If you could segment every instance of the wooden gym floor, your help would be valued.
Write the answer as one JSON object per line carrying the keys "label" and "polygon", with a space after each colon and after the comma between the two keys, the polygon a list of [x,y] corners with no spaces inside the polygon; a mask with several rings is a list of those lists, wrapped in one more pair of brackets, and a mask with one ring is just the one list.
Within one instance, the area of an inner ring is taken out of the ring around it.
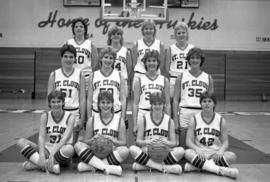
{"label": "wooden gym floor", "polygon": [[[237,163],[232,165],[240,170],[240,176],[235,180],[211,174],[203,173],[184,173],[180,175],[164,174],[156,172],[140,172],[136,173],[131,170],[131,163],[124,164],[122,177],[108,176],[101,173],[79,173],[74,169],[68,169],[62,170],[62,174],[57,176],[36,171],[27,172],[22,170],[20,158],[20,154],[15,151],[14,145],[17,139],[21,137],[28,138],[38,133],[39,123],[39,119],[42,111],[47,109],[45,100],[15,99],[0,99],[0,182],[62,182],[60,181],[71,182],[101,181],[110,182],[137,182],[154,181],[165,182],[187,181],[191,182],[196,181],[216,181],[214,182],[231,181],[251,182],[260,181],[269,181],[270,173],[270,121],[270,102],[218,102],[217,111],[223,114],[227,121],[230,138],[233,143],[231,147],[238,151],[239,159]],[[128,111],[130,111],[130,102]]]}

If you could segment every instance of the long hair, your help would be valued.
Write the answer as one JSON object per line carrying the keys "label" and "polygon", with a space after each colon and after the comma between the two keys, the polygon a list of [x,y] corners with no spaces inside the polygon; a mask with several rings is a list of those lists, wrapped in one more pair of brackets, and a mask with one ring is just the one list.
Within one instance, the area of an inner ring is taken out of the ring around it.
{"label": "long hair", "polygon": [[155,22],[151,19],[146,19],[142,24],[141,31],[143,36],[144,36],[144,32],[143,32],[145,27],[149,25],[153,27],[154,31],[154,36],[155,38],[156,34],[157,31]]}
{"label": "long hair", "polygon": [[123,45],[123,30],[120,28],[116,26],[114,26],[110,28],[108,34],[107,45],[111,45],[112,43],[112,38],[111,40],[112,34],[117,33],[119,33],[121,36],[120,44]]}
{"label": "long hair", "polygon": [[[101,111],[100,106],[99,106],[101,101],[103,100],[107,100],[112,102],[113,105],[114,101],[113,94],[109,91],[101,91],[98,96],[98,109],[100,113]],[[112,105],[111,111],[112,113],[114,112],[114,108]]]}
{"label": "long hair", "polygon": [[83,19],[84,18],[76,18],[78,19],[74,19],[72,22],[72,32],[75,37],[75,26],[77,22],[81,22],[83,24],[85,32],[84,33],[84,38],[87,39],[88,37],[88,27],[86,23]]}

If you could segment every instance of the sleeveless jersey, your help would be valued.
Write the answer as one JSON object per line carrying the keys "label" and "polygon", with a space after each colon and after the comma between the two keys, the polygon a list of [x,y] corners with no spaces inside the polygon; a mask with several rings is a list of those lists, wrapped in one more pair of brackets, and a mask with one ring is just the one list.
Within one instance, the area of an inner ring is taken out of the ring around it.
{"label": "sleeveless jersey", "polygon": [[177,77],[180,73],[184,71],[189,70],[189,66],[187,61],[186,58],[187,55],[190,49],[194,47],[194,45],[190,44],[188,44],[186,48],[183,50],[177,47],[175,42],[175,44],[170,45],[169,50],[171,54],[170,67],[170,76],[173,77]]}
{"label": "sleeveless jersey", "polygon": [[98,94],[103,91],[109,91],[113,93],[114,103],[114,111],[118,111],[121,109],[120,92],[121,82],[121,78],[120,73],[116,70],[111,70],[113,71],[109,74],[111,75],[106,76],[99,70],[98,70],[94,72],[93,77],[92,85],[93,87],[93,109],[97,111],[98,111],[98,105],[97,107],[98,98]]}
{"label": "sleeveless jersey", "polygon": [[94,135],[98,135],[96,134],[103,135],[107,135],[112,137],[116,139],[118,139],[120,123],[120,115],[118,114],[113,114],[113,117],[109,123],[104,123],[100,115],[101,114],[94,114],[93,119],[93,127]]}
{"label": "sleeveless jersey", "polygon": [[65,109],[72,109],[79,108],[79,97],[80,85],[80,81],[81,73],[79,69],[74,68],[72,73],[70,75],[66,75],[63,71],[62,68],[60,68],[54,71],[55,77],[55,82],[54,80],[55,88],[55,89],[65,93]]}
{"label": "sleeveless jersey", "polygon": [[127,79],[128,78],[127,69],[127,57],[128,49],[126,47],[122,46],[116,53],[117,53],[116,56],[115,62],[114,64],[114,68],[120,72],[124,79]]}
{"label": "sleeveless jersey", "polygon": [[156,92],[163,92],[165,87],[165,77],[162,75],[157,75],[155,79],[152,79],[148,77],[148,76],[144,74],[139,78],[140,88],[140,95],[139,108],[142,109],[149,109],[151,108],[150,101],[150,97],[151,93]]}
{"label": "sleeveless jersey", "polygon": [[201,148],[205,150],[217,150],[220,148],[221,144],[220,139],[219,140],[221,133],[221,125],[222,117],[217,113],[215,113],[211,121],[208,124],[202,117],[202,112],[200,112],[194,116],[195,122],[195,144]]}
{"label": "sleeveless jersey", "polygon": [[201,106],[199,101],[202,93],[207,91],[209,87],[209,74],[206,73],[202,71],[200,75],[198,77],[194,77],[190,72],[191,71],[186,71],[182,73],[181,88],[181,99],[180,106],[183,107],[190,107],[201,108]]}
{"label": "sleeveless jersey", "polygon": [[[60,142],[63,137],[65,131],[67,127],[69,118],[70,118],[71,114],[70,112],[64,111],[64,112],[60,120],[61,121],[56,121],[52,113],[52,111],[48,111],[50,112],[47,112],[47,116],[46,133],[47,133],[45,143],[46,148],[50,151]],[[71,135],[66,144],[72,144],[73,140],[73,135]]]}
{"label": "sleeveless jersey", "polygon": [[92,41],[88,39],[84,40],[84,42],[80,44],[77,43],[74,38],[67,40],[67,43],[72,45],[76,48],[76,52],[77,56],[76,57],[76,61],[75,61],[73,66],[76,68],[81,69],[86,74],[90,74],[88,73],[92,72],[91,58],[92,42]]}
{"label": "sleeveless jersey", "polygon": [[143,39],[139,39],[136,43],[137,43],[137,62],[135,66],[134,71],[136,71],[140,73],[144,73],[146,72],[144,64],[142,61],[143,56],[144,58],[145,52],[148,52],[154,50],[158,51],[160,54],[160,51],[161,41],[156,39],[154,41],[151,45],[148,46],[147,43],[146,45]]}
{"label": "sleeveless jersey", "polygon": [[144,115],[144,124],[145,128],[144,133],[144,139],[147,140],[148,140],[154,137],[164,137],[168,139],[169,139],[169,132],[171,119],[170,118],[167,114],[164,113],[161,120],[158,124],[153,121],[152,117],[151,112],[149,112]]}

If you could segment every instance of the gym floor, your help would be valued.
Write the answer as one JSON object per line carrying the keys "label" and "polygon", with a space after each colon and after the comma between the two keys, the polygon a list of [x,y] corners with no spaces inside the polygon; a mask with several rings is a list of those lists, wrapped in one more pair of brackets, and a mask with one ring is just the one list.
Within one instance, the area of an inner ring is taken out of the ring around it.
{"label": "gym floor", "polygon": [[[23,170],[21,165],[23,158],[21,157],[15,144],[17,139],[23,137],[30,139],[37,135],[39,128],[39,121],[41,113],[47,109],[46,100],[17,99],[1,99],[0,106],[0,121],[1,125],[0,132],[0,182],[58,182],[63,181],[67,182],[106,181],[114,182],[123,181],[127,182],[131,181],[133,182],[156,181],[163,182],[168,181],[172,182],[181,180],[182,181],[213,181],[217,182],[226,181],[239,181],[243,182],[252,181],[252,182],[259,181],[269,181],[270,161],[270,102],[219,102],[216,109],[219,112],[226,118],[230,139],[230,150],[234,151],[238,156],[238,161],[233,166],[238,168],[240,172],[239,176],[236,180],[208,173],[197,173],[199,172],[184,173],[180,175],[166,174],[155,172],[135,172],[131,170],[131,161],[129,160],[123,166],[123,173],[122,177],[108,176],[99,172],[95,173],[80,173],[76,171],[74,167],[67,169],[63,169],[61,175],[56,175],[48,174],[38,171],[27,172]],[[129,128],[129,145],[133,140],[131,134],[131,128]],[[130,118],[131,110],[129,101],[128,113]]]}

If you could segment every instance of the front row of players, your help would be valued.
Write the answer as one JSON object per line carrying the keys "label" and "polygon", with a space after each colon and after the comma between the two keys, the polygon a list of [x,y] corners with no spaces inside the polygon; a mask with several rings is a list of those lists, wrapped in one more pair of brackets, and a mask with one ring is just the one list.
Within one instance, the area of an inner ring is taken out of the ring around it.
{"label": "front row of players", "polygon": [[[25,170],[39,169],[53,173],[60,174],[60,166],[68,164],[76,151],[81,161],[77,167],[80,172],[100,170],[107,174],[111,174],[120,176],[122,173],[121,163],[130,155],[135,161],[132,166],[133,170],[146,170],[153,169],[162,172],[178,174],[182,173],[182,167],[177,163],[184,157],[188,161],[185,165],[183,170],[187,172],[192,171],[206,171],[234,178],[238,176],[238,169],[229,167],[237,158],[233,152],[227,151],[228,145],[228,138],[225,119],[215,112],[216,98],[211,94],[203,93],[200,100],[202,111],[194,116],[188,128],[186,142],[188,147],[185,151],[182,147],[176,147],[176,140],[174,123],[170,117],[164,112],[165,100],[164,95],[159,92],[155,92],[150,95],[150,101],[151,107],[150,112],[146,113],[138,122],[138,129],[136,143],[128,148],[126,145],[126,131],[123,120],[120,115],[114,113],[114,99],[112,93],[105,91],[100,93],[98,97],[98,113],[93,115],[88,121],[86,130],[85,137],[73,146],[72,143],[74,121],[74,117],[70,112],[63,109],[65,101],[63,92],[57,91],[52,91],[48,96],[48,101],[50,110],[41,116],[41,120],[38,145],[24,138],[18,140],[18,145],[21,149],[21,154],[28,159],[22,164]],[[96,151],[95,146],[91,145],[94,139],[101,135],[112,143],[112,147],[106,156],[98,157],[97,152],[103,152],[100,148]],[[156,143],[167,150],[162,160],[155,160],[160,154],[150,151]]]}

